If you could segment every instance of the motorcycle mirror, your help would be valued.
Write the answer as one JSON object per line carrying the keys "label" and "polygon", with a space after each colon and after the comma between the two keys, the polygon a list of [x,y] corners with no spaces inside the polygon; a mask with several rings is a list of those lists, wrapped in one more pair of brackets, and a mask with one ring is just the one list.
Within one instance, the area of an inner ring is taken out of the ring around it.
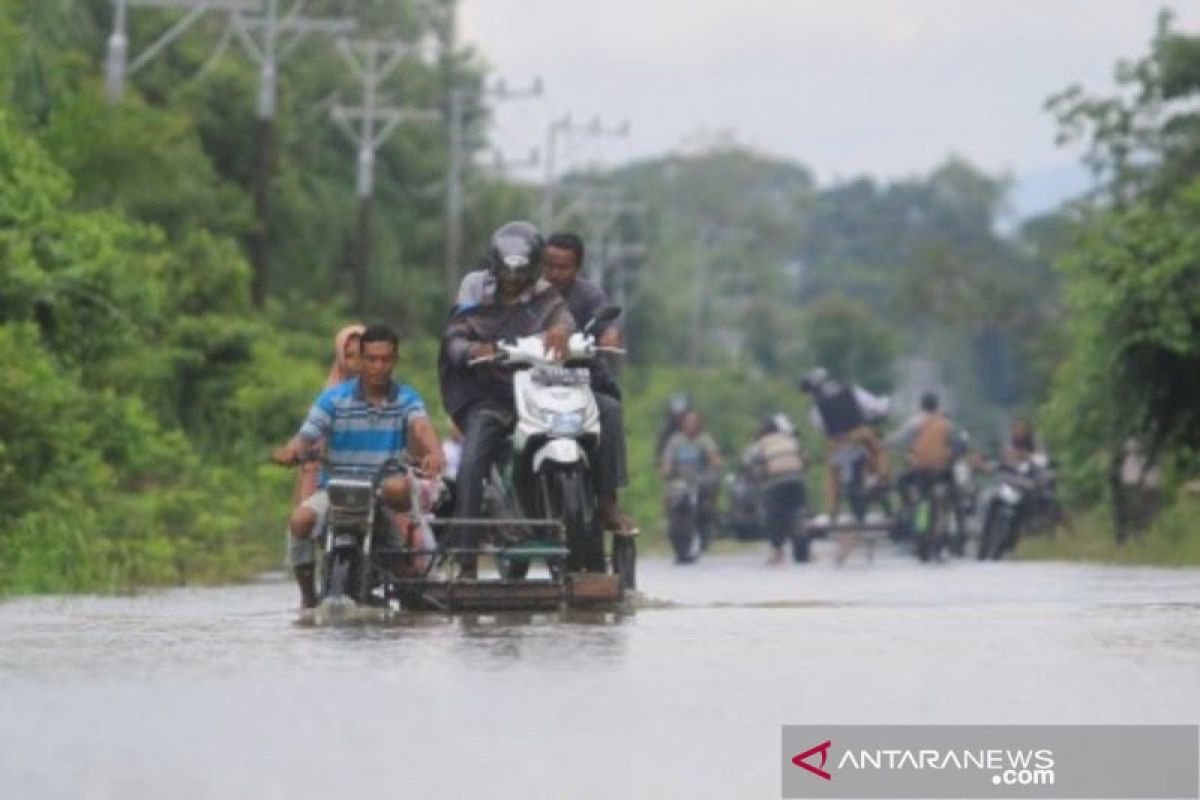
{"label": "motorcycle mirror", "polygon": [[617,318],[622,312],[621,306],[609,305],[601,308],[595,313],[592,319],[585,327],[585,332],[589,332],[600,324],[605,323]]}

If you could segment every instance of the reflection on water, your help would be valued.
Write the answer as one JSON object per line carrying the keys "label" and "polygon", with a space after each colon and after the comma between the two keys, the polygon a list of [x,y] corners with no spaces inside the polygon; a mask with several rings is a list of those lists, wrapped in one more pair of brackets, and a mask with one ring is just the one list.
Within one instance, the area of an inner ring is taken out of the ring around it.
{"label": "reflection on water", "polygon": [[757,552],[680,568],[650,560],[640,569],[643,594],[622,613],[576,610],[564,613],[376,616],[341,625],[295,614],[293,588],[284,581],[219,589],[187,589],[127,598],[33,598],[0,603],[0,786],[21,786],[21,798],[295,798],[297,794],[346,796],[392,791],[416,797],[778,797],[778,727],[799,722],[1194,722],[1200,694],[1200,571],[962,562],[930,567],[882,555],[874,564],[839,570],[825,563],[771,570]]}

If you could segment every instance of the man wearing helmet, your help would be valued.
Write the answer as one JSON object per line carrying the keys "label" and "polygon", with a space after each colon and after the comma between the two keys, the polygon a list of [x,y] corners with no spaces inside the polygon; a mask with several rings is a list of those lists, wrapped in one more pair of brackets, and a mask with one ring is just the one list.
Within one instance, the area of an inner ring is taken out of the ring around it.
{"label": "man wearing helmet", "polygon": [[824,367],[816,367],[801,380],[800,389],[814,398],[809,420],[814,428],[826,437],[829,469],[826,491],[827,507],[831,516],[837,513],[840,500],[837,467],[840,454],[851,446],[861,447],[866,451],[868,472],[881,483],[887,480],[886,457],[878,437],[868,423],[886,416],[891,403],[887,397],[877,397],[858,385],[845,384],[833,379]]}
{"label": "man wearing helmet", "polygon": [[[497,341],[544,333],[547,352],[564,354],[575,323],[562,296],[546,283],[539,281],[544,241],[534,224],[517,220],[501,226],[492,236],[485,275],[472,273],[479,282],[492,285],[490,291],[473,290],[453,310],[447,324],[439,356],[439,376],[444,407],[464,434],[460,467],[456,480],[457,499],[455,517],[474,518],[482,515],[484,480],[516,419],[511,375],[499,365],[486,365],[470,368],[469,361],[495,354]],[[460,546],[472,545],[472,530],[463,527],[454,533]],[[463,577],[474,578],[477,568],[474,558],[463,559]]]}

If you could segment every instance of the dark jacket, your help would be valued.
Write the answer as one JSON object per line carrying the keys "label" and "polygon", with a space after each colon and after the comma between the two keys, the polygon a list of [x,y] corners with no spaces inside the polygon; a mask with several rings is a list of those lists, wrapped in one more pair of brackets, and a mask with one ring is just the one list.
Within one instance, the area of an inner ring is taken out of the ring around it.
{"label": "dark jacket", "polygon": [[474,343],[492,342],[532,335],[556,326],[575,330],[574,321],[566,303],[554,288],[544,288],[513,305],[488,302],[463,310],[456,308],[448,321],[439,354],[439,380],[444,408],[461,428],[465,428],[465,417],[472,407],[485,402],[511,410],[514,406],[511,370],[501,365],[490,364],[468,367],[470,345]]}
{"label": "dark jacket", "polygon": [[[598,311],[609,304],[608,298],[602,287],[588,280],[577,278],[568,289],[564,298],[580,331],[595,317]],[[608,354],[598,354],[590,365],[593,379],[592,389],[620,400],[620,390],[615,379],[615,371]],[[593,334],[598,338],[608,329],[617,325],[613,321],[595,326]]]}

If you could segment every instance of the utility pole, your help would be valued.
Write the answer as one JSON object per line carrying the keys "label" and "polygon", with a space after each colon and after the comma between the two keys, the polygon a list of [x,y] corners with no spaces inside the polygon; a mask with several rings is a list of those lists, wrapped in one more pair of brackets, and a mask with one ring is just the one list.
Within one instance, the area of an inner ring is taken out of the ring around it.
{"label": "utility pole", "polygon": [[540,222],[543,229],[548,231],[553,225],[555,220],[556,166],[556,150],[559,137],[565,135],[584,135],[595,138],[604,137],[622,138],[629,135],[630,126],[627,120],[618,125],[606,127],[597,116],[586,124],[577,124],[569,114],[552,122],[548,125],[545,152],[545,179]]}
{"label": "utility pole", "polygon": [[355,310],[360,314],[365,313],[369,291],[369,266],[371,247],[371,219],[373,211],[373,177],[376,152],[400,123],[407,121],[439,121],[440,115],[437,110],[378,106],[378,87],[397,67],[404,56],[424,51],[425,47],[397,41],[382,42],[373,40],[352,44],[345,40],[338,40],[338,50],[363,85],[363,105],[350,108],[336,104],[331,110],[331,117],[357,147],[356,195],[358,203],[357,223],[353,262],[352,295]]}
{"label": "utility pole", "polygon": [[[249,11],[261,8],[263,0],[111,0],[113,8],[113,29],[108,39],[105,63],[105,83],[108,102],[115,105],[122,99],[127,78],[137,72],[178,38],[208,11]],[[131,7],[145,7],[187,9],[187,13],[139,54],[133,61],[129,63],[128,12]]]}
{"label": "utility pole", "polygon": [[[448,148],[446,182],[446,241],[444,265],[444,272],[447,293],[452,298],[457,291],[461,264],[462,236],[462,216],[465,204],[464,191],[464,173],[469,152],[464,144],[466,106],[469,99],[469,90],[458,82],[450,86],[448,93]],[[543,82],[538,77],[527,87],[511,88],[502,79],[482,93],[485,97],[497,100],[525,99],[541,96],[543,92]]]}
{"label": "utility pole", "polygon": [[274,159],[274,119],[276,110],[278,67],[307,34],[342,35],[353,31],[357,24],[351,18],[311,18],[300,15],[307,0],[296,0],[285,15],[280,15],[280,0],[261,0],[261,16],[248,17],[239,12],[233,14],[234,30],[247,53],[259,66],[259,86],[256,111],[257,119],[257,150],[253,190],[256,214],[256,229],[254,233],[252,299],[255,308],[261,308],[267,295],[269,275],[269,242],[270,182]]}
{"label": "utility pole", "polygon": [[694,367],[699,367],[703,351],[701,345],[704,328],[704,318],[707,304],[708,286],[712,266],[709,249],[750,235],[750,231],[744,228],[731,227],[705,222],[698,233],[694,245],[694,256],[697,272],[694,284],[695,290],[689,341],[689,363]]}

